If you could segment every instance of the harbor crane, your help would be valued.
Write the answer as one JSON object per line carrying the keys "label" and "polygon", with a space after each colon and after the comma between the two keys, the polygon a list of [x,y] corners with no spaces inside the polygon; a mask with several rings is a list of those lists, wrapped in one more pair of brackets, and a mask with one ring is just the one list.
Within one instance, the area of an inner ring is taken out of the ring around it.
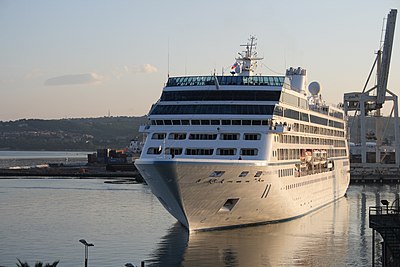
{"label": "harbor crane", "polygon": [[[394,141],[392,144],[395,151],[395,164],[398,169],[400,162],[399,136],[398,113],[398,96],[396,95],[387,88],[389,75],[390,65],[394,36],[397,13],[397,9],[392,9],[388,15],[386,23],[384,43],[383,44],[383,50],[379,49],[376,54],[376,57],[362,92],[353,92],[344,94],[344,110],[347,117],[349,112],[353,113],[355,118],[359,119],[358,125],[360,129],[358,131],[357,142],[361,149],[361,163],[360,167],[364,167],[371,163],[377,167],[381,167],[382,159],[381,155],[382,137],[382,127],[380,118],[383,104],[388,101],[392,101],[393,105],[389,120],[393,115],[394,123]],[[366,116],[375,115],[375,124],[376,128],[375,132],[376,144],[375,146],[376,152],[374,161],[368,160],[367,155],[367,141]],[[375,67],[377,80],[376,85],[366,91],[368,84]],[[350,133],[353,125],[349,126]],[[353,124],[357,121],[354,118]],[[357,116],[358,111],[359,115]]]}

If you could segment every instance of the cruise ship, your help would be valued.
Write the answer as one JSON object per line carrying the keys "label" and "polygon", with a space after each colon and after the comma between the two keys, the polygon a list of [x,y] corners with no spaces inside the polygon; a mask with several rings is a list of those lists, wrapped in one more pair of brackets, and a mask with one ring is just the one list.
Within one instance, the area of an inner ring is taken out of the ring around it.
{"label": "cruise ship", "polygon": [[255,73],[257,62],[262,59],[257,56],[255,37],[250,37],[232,66],[228,75],[169,77],[160,98],[151,108],[148,115],[149,123],[140,127],[140,131],[147,136],[140,158],[136,160],[135,164],[154,194],[170,214],[189,230],[205,230],[284,221],[305,215],[344,196],[349,184],[349,156],[347,134],[347,121],[340,105],[334,106],[324,103],[320,93],[320,86],[316,81],[307,85],[306,70],[299,67],[286,69],[286,76],[264,76]]}

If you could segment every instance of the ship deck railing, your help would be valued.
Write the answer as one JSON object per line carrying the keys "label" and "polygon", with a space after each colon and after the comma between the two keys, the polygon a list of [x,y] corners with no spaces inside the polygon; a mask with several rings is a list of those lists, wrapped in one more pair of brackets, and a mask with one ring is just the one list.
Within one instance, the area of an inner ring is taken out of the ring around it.
{"label": "ship deck railing", "polygon": [[[400,209],[396,207],[394,208],[387,206],[372,206],[374,207],[369,207],[369,215],[372,216],[377,215],[381,216],[385,216],[387,215],[390,217],[392,217],[392,215],[400,216]],[[400,228],[400,223],[399,226]]]}
{"label": "ship deck railing", "polygon": [[[267,131],[273,133],[283,133],[288,132],[292,130],[290,126],[284,125],[279,125],[271,126],[273,125],[267,126],[269,125],[265,125],[263,126],[267,127]],[[150,129],[152,125],[147,124],[145,125],[140,125],[139,128],[139,132],[143,133],[145,132],[149,132]],[[196,126],[198,126],[197,124]]]}

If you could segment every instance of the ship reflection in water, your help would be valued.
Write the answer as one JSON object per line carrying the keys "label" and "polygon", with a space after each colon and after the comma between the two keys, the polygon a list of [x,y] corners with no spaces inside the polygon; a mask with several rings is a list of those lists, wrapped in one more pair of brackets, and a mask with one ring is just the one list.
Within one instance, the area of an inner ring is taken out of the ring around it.
{"label": "ship reflection in water", "polygon": [[[188,233],[179,223],[174,224],[160,242],[148,262],[148,266],[372,266],[372,232],[368,225],[368,207],[379,205],[381,199],[392,201],[399,196],[399,187],[387,185],[353,185],[349,189],[346,197],[305,216],[287,222],[217,231],[195,232]],[[375,244],[376,258],[376,265],[380,267],[381,240],[378,236]]]}
{"label": "ship reflection in water", "polygon": [[177,223],[169,231],[159,244],[158,248],[154,255],[155,266],[277,266],[281,265],[290,266],[319,266],[323,263],[336,262],[334,261],[345,262],[339,257],[346,257],[349,246],[348,238],[350,209],[347,198],[343,198],[332,204],[324,207],[316,212],[291,221],[280,223],[216,231],[196,232],[189,233]]}

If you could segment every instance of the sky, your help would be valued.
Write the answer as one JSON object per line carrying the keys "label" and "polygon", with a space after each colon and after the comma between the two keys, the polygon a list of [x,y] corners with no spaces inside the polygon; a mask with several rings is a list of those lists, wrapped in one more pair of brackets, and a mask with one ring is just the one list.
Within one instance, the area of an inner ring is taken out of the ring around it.
{"label": "sky", "polygon": [[[170,76],[197,75],[210,75],[215,71],[220,74],[234,63],[241,44],[245,44],[251,35],[256,36],[258,55],[264,57],[256,72],[265,75],[282,75],[289,66],[307,68],[308,82],[317,81],[321,84],[322,97],[329,103],[343,102],[343,93],[362,90],[380,44],[383,21],[391,9],[400,9],[400,0],[344,0],[326,1],[316,0],[278,1],[264,0],[246,1],[204,0],[200,1],[178,0],[159,1],[89,0],[34,0],[0,0],[0,121],[35,118],[48,119],[115,116],[141,116],[147,114],[152,104],[158,101],[169,71]],[[400,13],[395,34],[388,89],[400,96]]]}

